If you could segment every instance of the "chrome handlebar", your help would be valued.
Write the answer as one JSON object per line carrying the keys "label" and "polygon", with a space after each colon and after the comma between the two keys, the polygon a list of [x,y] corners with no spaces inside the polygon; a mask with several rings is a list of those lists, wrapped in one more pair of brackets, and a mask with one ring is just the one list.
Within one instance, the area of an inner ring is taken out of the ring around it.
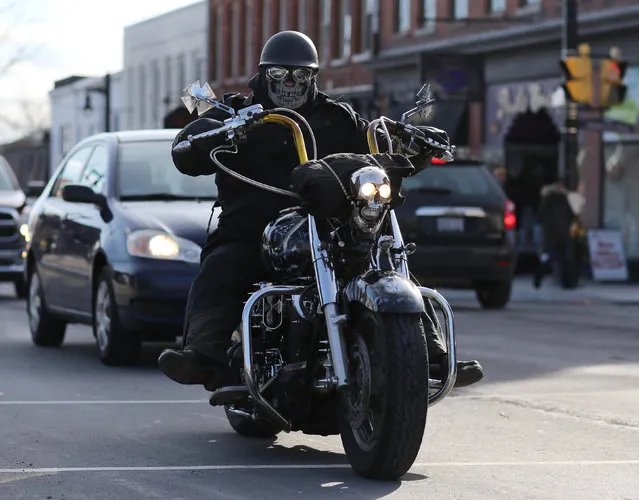
{"label": "chrome handlebar", "polygon": [[180,142],[173,147],[173,151],[178,152],[185,152],[190,150],[192,145],[197,141],[219,135],[226,134],[226,139],[230,144],[237,140],[243,140],[245,133],[251,125],[255,125],[269,113],[264,111],[262,104],[256,104],[239,110],[236,115],[224,121],[222,127],[194,135],[189,135],[186,140]]}

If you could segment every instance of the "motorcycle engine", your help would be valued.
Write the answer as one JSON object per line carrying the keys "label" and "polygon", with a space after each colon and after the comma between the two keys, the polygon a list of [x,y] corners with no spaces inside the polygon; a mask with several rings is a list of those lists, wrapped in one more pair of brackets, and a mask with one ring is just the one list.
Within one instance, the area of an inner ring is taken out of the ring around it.
{"label": "motorcycle engine", "polygon": [[308,220],[306,215],[296,208],[292,208],[284,211],[266,227],[262,235],[261,248],[263,261],[272,274],[275,280],[281,283],[289,282],[295,279],[312,275],[311,260],[311,253],[309,237]]}

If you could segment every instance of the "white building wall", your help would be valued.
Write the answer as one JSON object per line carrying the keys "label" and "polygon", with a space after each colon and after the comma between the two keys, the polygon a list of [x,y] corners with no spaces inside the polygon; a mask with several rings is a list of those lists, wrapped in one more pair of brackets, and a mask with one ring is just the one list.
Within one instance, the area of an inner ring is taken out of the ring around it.
{"label": "white building wall", "polygon": [[[105,95],[100,92],[89,91],[90,88],[105,88],[105,77],[86,77],[60,87],[53,89],[49,94],[51,113],[50,170],[50,174],[54,171],[66,153],[77,143],[88,136],[105,131]],[[111,75],[110,94],[110,131],[122,129],[123,114],[122,109],[123,103],[122,72]],[[87,94],[89,96],[92,108],[89,112],[85,108]]]}
{"label": "white building wall", "polygon": [[191,5],[134,25],[126,27],[124,33],[124,56],[123,83],[125,91],[125,109],[123,127],[129,129],[162,128],[164,118],[167,114],[183,104],[180,98],[182,90],[188,84],[199,79],[203,81],[207,80],[208,14],[208,1],[203,1]]}

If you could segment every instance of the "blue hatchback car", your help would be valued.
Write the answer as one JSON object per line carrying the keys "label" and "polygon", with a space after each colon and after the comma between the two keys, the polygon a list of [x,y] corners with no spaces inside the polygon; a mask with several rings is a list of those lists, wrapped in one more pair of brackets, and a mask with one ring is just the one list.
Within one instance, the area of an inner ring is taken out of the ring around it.
{"label": "blue hatchback car", "polygon": [[[94,135],[77,144],[66,156],[29,212],[25,272],[28,320],[33,342],[39,346],[58,346],[63,343],[66,325],[70,323],[84,323],[92,326],[101,359],[108,366],[135,363],[143,341],[173,341],[181,335],[186,301],[191,283],[199,268],[200,256],[217,190],[213,176],[195,178],[182,175],[174,166],[171,157],[171,146],[178,130],[165,129],[105,133]],[[211,230],[216,226],[213,218]]]}

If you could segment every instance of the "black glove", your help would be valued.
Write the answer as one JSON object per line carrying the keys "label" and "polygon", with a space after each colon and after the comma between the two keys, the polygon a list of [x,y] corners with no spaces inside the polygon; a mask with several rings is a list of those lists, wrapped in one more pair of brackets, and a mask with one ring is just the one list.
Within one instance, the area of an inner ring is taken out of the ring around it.
{"label": "black glove", "polygon": [[[188,138],[189,135],[195,135],[222,127],[223,123],[217,120],[210,118],[200,118],[188,124],[178,135],[177,143]],[[199,139],[192,143],[192,148],[205,153],[208,155],[212,149],[225,144],[226,134],[221,134],[203,139]]]}
{"label": "black glove", "polygon": [[402,148],[405,155],[409,157],[411,162],[415,167],[418,172],[428,167],[432,158],[438,158],[450,161],[454,150],[450,143],[449,137],[446,131],[434,127],[426,126],[415,126],[425,135],[421,137],[413,135],[404,139],[402,143]]}
{"label": "black glove", "polygon": [[[223,134],[196,141],[188,151],[176,151],[172,149],[171,153],[174,164],[178,170],[184,174],[192,176],[207,175],[214,173],[216,169],[210,159],[210,151],[216,147],[225,143],[225,135]],[[220,121],[209,118],[200,118],[185,126],[177,135],[172,147],[187,139],[189,135],[194,135],[218,128],[223,125]]]}
{"label": "black glove", "polygon": [[450,151],[451,147],[449,137],[446,131],[434,127],[424,126],[418,126],[416,127],[425,137],[414,135],[405,138],[402,142],[404,148],[410,156],[420,155],[424,150],[428,151],[431,156],[435,157],[446,156],[446,153]]}

